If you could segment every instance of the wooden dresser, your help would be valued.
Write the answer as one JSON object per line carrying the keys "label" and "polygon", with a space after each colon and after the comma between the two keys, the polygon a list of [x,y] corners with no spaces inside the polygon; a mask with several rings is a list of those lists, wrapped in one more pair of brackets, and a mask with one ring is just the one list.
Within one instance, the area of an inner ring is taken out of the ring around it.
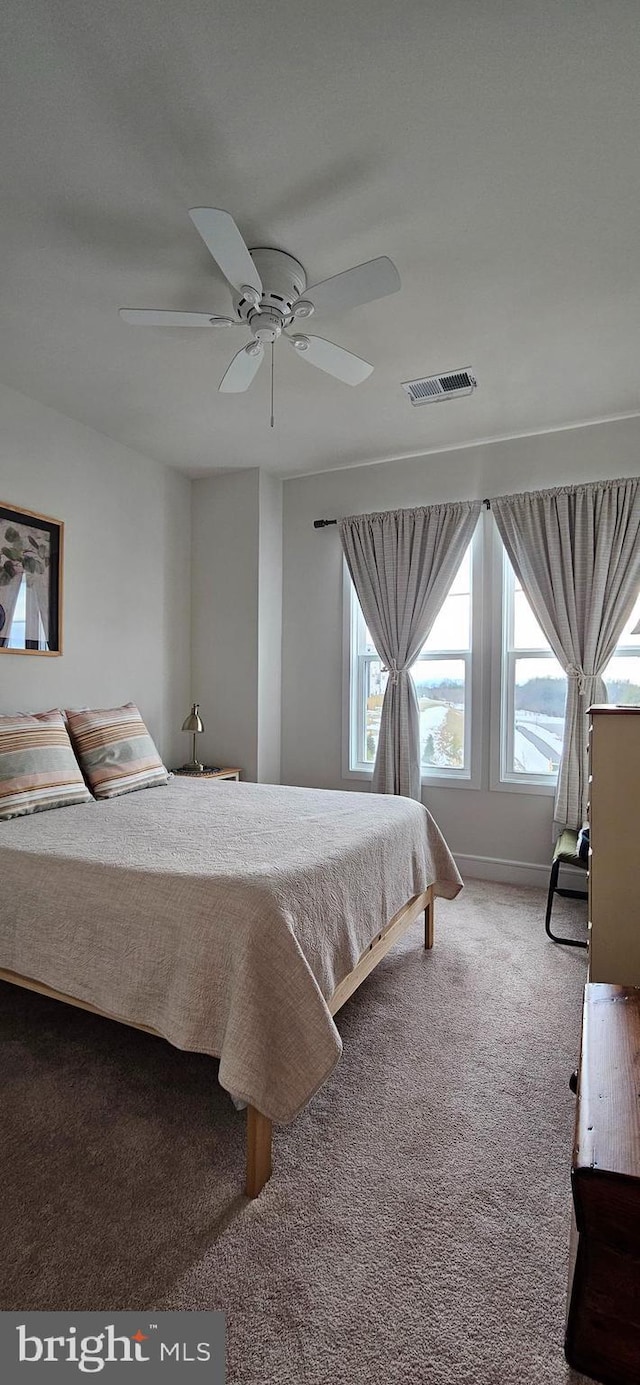
{"label": "wooden dresser", "polygon": [[640,707],[600,705],[590,708],[589,752],[590,757],[589,815],[590,831],[589,893],[590,947],[590,981],[640,987]]}
{"label": "wooden dresser", "polygon": [[572,1177],[574,1220],[565,1351],[572,1367],[608,1385],[640,1385],[640,990],[593,983],[586,985]]}

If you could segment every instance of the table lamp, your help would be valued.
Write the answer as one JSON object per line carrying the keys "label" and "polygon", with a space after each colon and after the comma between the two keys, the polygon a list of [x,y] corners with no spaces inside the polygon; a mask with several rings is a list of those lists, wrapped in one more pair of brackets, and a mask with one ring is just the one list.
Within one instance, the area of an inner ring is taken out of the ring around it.
{"label": "table lamp", "polygon": [[199,714],[199,704],[194,703],[190,713],[183,723],[182,730],[192,734],[192,757],[191,761],[184,765],[182,769],[196,773],[203,771],[203,764],[196,758],[196,736],[204,731],[204,726]]}

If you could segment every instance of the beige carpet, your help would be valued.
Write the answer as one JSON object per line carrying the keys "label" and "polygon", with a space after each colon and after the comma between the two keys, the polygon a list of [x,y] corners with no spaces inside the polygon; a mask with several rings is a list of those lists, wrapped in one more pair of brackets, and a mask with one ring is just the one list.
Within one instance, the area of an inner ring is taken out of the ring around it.
{"label": "beige carpet", "polygon": [[[542,892],[471,881],[457,901],[436,906],[436,949],[424,954],[418,923],[338,1016],[346,1050],[333,1078],[294,1125],[276,1134],[274,1179],[253,1205],[242,1199],[244,1121],[217,1087],[212,1060],[180,1054],[162,1042],[0,984],[0,1034],[3,1088],[1,1131],[0,1309],[221,1308],[228,1314],[229,1381],[239,1385],[336,1385],[422,1383],[426,1385],[566,1385],[577,1380],[562,1358],[573,1104],[567,1081],[577,1058],[585,952],[555,947],[544,938]],[[580,930],[584,904],[558,900],[555,922]]]}

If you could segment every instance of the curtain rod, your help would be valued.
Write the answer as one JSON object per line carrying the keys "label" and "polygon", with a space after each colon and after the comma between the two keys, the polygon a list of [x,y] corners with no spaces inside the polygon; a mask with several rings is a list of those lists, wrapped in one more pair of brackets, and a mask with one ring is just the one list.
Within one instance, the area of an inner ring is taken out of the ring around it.
{"label": "curtain rod", "polygon": [[[313,521],[313,527],[316,529],[320,529],[331,526],[335,526],[337,523],[337,519],[317,519]],[[492,508],[490,499],[486,498],[481,503],[488,509]]]}

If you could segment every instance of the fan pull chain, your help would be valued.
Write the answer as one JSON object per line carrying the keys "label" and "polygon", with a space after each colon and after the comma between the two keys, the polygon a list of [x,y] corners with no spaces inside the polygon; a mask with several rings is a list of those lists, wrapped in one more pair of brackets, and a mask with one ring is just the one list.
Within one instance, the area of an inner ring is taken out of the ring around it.
{"label": "fan pull chain", "polygon": [[271,347],[271,410],[270,425],[272,429],[274,426],[274,350],[275,342],[272,340]]}

